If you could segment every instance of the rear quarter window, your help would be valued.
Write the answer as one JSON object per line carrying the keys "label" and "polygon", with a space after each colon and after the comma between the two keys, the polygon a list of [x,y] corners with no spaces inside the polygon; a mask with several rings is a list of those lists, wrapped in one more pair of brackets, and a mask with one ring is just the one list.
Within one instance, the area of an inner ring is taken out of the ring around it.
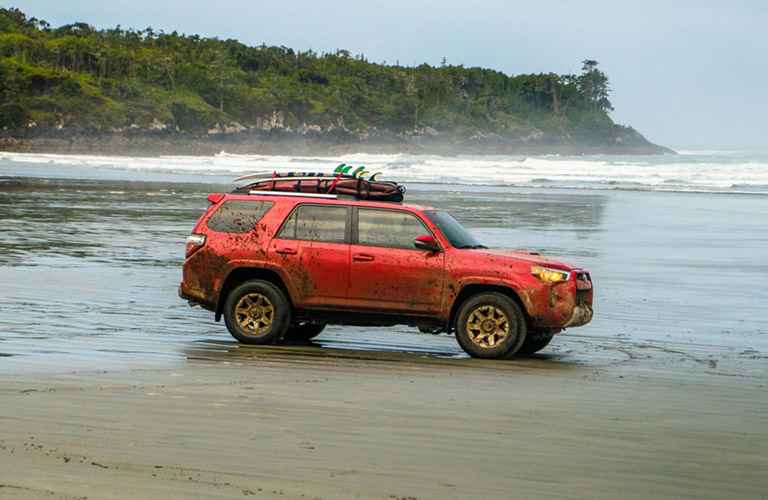
{"label": "rear quarter window", "polygon": [[251,230],[274,204],[274,202],[268,201],[231,200],[223,203],[213,214],[207,221],[207,225],[211,230],[219,232],[236,233],[246,233]]}

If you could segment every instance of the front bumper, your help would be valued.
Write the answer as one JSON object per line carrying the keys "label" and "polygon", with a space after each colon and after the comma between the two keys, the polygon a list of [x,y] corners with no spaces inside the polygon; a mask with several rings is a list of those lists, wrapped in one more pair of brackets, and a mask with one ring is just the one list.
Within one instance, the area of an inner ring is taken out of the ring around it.
{"label": "front bumper", "polygon": [[583,326],[590,322],[594,313],[591,305],[587,303],[583,303],[578,305],[574,306],[573,312],[570,317],[563,326],[563,328]]}

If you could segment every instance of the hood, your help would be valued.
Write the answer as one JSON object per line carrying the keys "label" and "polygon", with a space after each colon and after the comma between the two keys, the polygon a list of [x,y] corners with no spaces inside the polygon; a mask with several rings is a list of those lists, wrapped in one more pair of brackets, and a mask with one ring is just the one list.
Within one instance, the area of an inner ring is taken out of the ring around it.
{"label": "hood", "polygon": [[503,257],[526,261],[535,264],[569,270],[581,269],[581,267],[573,263],[559,259],[524,251],[499,249],[476,249],[471,251],[487,255],[490,257]]}

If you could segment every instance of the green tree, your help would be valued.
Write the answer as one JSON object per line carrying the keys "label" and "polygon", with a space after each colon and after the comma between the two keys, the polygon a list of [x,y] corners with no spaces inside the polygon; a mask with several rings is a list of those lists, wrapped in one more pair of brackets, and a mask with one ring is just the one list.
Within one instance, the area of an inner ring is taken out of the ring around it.
{"label": "green tree", "polygon": [[325,54],[264,45],[252,47],[236,41],[142,30],[116,28],[99,30],[80,22],[53,29],[44,21],[29,19],[17,9],[0,9],[0,128],[23,128],[33,123],[44,126],[76,124],[97,127],[147,126],[156,120],[192,133],[202,133],[233,121],[252,126],[344,128],[351,130],[377,128],[404,134],[429,127],[449,135],[467,137],[486,132],[516,139],[539,133],[576,136],[611,129],[608,79],[594,60],[586,60],[579,76],[549,73],[509,75],[490,69],[449,65],[445,57],[437,67],[426,64],[410,67],[373,63],[342,48]]}
{"label": "green tree", "polygon": [[584,60],[582,68],[583,73],[577,79],[579,91],[583,97],[589,104],[594,114],[598,109],[604,111],[612,111],[613,109],[608,97],[610,90],[608,84],[608,78],[602,71],[597,69],[599,63],[594,60]]}

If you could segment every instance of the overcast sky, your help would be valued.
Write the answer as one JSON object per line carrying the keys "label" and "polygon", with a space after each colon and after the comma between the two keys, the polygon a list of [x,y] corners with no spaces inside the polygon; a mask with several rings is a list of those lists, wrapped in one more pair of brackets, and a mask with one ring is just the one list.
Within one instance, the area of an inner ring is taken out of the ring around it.
{"label": "overcast sky", "polygon": [[230,0],[204,1],[134,0],[130,1],[88,0],[0,0],[2,7],[15,7],[54,26],[83,21],[98,28],[132,28],[236,39],[248,45],[281,45],[299,50],[334,51],[338,48],[365,55],[372,62],[439,65],[444,56],[449,64],[497,69],[509,75],[541,72],[580,73],[582,59],[596,59],[610,80],[614,122],[634,127],[652,142],[677,149],[768,149],[768,0],[643,0],[508,0],[504,1],[408,0],[369,1],[363,0]]}

